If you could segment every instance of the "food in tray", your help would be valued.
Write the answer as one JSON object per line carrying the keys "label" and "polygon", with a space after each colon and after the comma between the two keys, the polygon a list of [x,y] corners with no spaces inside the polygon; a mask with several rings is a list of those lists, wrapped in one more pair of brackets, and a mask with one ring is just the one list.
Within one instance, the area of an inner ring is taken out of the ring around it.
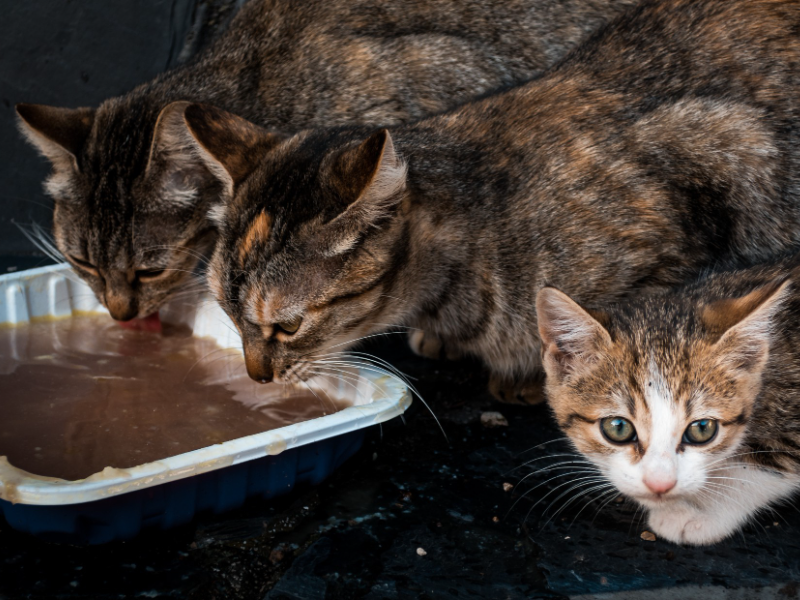
{"label": "food in tray", "polygon": [[259,385],[247,377],[242,356],[237,350],[222,348],[210,339],[194,337],[188,327],[163,325],[163,333],[123,329],[106,315],[86,315],[0,328],[0,456],[6,456],[13,466],[34,474],[71,480],[85,478],[110,466],[123,469],[336,412],[351,404],[320,391],[274,384]]}

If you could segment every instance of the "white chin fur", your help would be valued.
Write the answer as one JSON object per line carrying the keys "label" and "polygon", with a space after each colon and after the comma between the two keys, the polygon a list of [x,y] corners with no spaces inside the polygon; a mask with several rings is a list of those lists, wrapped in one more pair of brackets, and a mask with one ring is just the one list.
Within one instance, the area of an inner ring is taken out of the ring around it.
{"label": "white chin fur", "polygon": [[659,499],[654,498],[643,485],[641,472],[622,455],[613,455],[598,465],[610,481],[625,495],[642,505],[648,512],[648,527],[659,537],[679,544],[702,545],[717,543],[734,534],[770,505],[786,500],[800,489],[800,476],[784,474],[759,468],[734,457],[719,463],[708,463],[699,453],[680,467],[677,487]]}

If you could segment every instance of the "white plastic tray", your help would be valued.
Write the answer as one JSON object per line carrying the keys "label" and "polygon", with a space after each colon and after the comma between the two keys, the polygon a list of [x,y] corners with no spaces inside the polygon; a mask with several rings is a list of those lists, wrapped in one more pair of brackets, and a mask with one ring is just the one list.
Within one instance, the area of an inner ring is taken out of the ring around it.
{"label": "white plastic tray", "polygon": [[[402,414],[411,405],[411,397],[406,386],[397,379],[353,368],[366,381],[356,390],[341,383],[336,396],[353,399],[355,405],[333,414],[263,433],[245,437],[127,469],[108,468],[83,480],[71,481],[37,476],[15,468],[0,455],[0,499],[16,503],[51,506],[91,502],[212,471],[337,436],[383,422]],[[18,324],[44,317],[68,317],[77,312],[106,312],[86,285],[82,283],[66,264],[62,264],[0,276],[0,324]],[[240,340],[227,316],[215,303],[205,302],[202,309],[187,310],[185,305],[165,307],[161,312],[162,321],[189,325],[197,336],[213,338],[220,346],[241,349]]]}

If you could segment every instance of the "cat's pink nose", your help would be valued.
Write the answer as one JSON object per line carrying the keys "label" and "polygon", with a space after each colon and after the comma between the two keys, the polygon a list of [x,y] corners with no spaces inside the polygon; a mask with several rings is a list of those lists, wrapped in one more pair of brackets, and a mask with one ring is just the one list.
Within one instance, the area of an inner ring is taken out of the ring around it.
{"label": "cat's pink nose", "polygon": [[652,492],[656,494],[665,494],[675,487],[676,483],[676,478],[667,476],[667,477],[662,476],[660,477],[645,477],[643,481],[647,488]]}

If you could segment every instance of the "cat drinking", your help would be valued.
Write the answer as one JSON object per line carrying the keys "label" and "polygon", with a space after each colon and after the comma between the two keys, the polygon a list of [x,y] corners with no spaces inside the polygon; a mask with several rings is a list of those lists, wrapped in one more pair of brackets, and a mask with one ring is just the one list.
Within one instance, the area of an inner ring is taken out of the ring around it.
{"label": "cat drinking", "polygon": [[645,2],[603,30],[542,78],[437,116],[384,130],[362,127],[314,130],[290,136],[263,129],[210,106],[194,105],[183,113],[200,157],[232,192],[232,199],[211,213],[221,232],[208,277],[217,298],[241,331],[249,372],[256,381],[290,381],[307,377],[360,338],[398,326],[415,328],[455,351],[479,356],[490,369],[494,394],[509,401],[539,401],[540,348],[534,299],[544,285],[555,285],[587,303],[609,302],[641,289],[673,286],[718,262],[734,258],[766,259],[800,241],[800,140],[796,118],[800,86],[795,65],[800,58],[800,3],[788,2],[666,0]]}
{"label": "cat drinking", "polygon": [[27,104],[17,105],[21,130],[54,166],[45,188],[55,201],[53,237],[55,247],[89,285],[114,318],[122,321],[149,316],[174,295],[195,297],[202,285],[193,274],[212,246],[217,232],[206,216],[228,193],[179,135],[187,100],[213,104],[265,126],[291,131],[348,124],[396,124],[445,110],[496,88],[506,87],[539,75],[601,25],[634,4],[636,0],[511,0],[461,3],[444,0],[413,2],[370,0],[250,0],[219,39],[191,61],[95,108],[74,109]]}

